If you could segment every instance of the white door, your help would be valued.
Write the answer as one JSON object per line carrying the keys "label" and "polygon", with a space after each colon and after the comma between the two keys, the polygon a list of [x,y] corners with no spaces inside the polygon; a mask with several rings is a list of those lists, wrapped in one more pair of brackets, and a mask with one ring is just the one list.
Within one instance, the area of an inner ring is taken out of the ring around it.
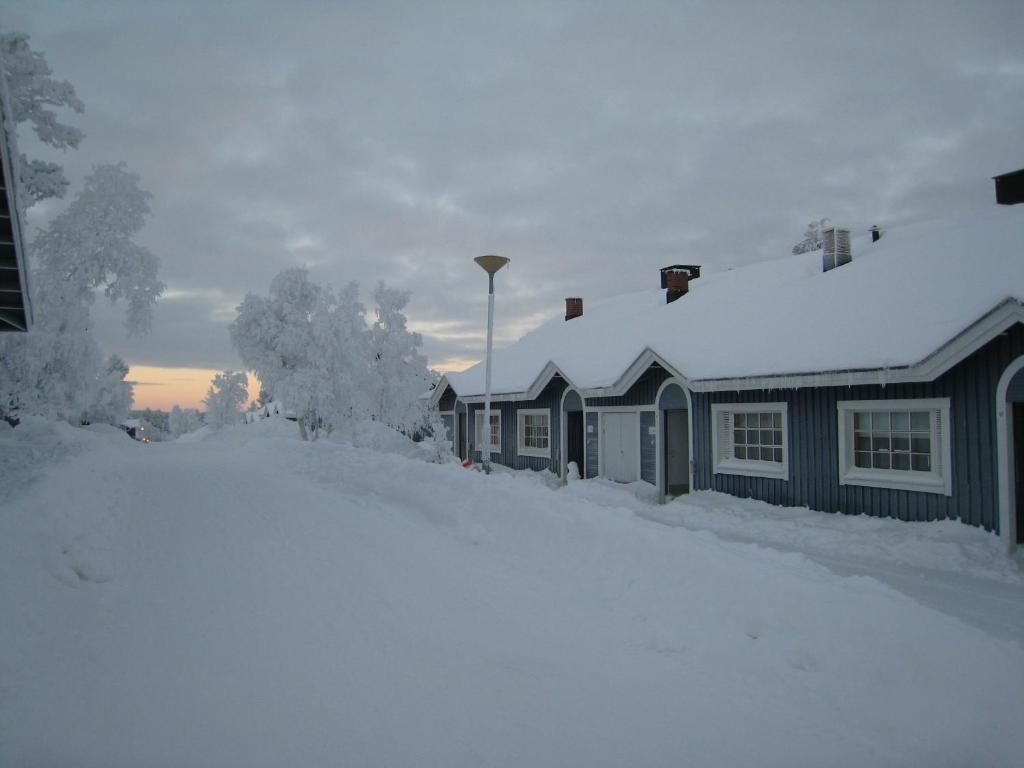
{"label": "white door", "polygon": [[637,480],[638,448],[639,437],[638,414],[634,412],[614,413],[603,414],[604,436],[602,451],[605,477],[618,482],[633,482]]}

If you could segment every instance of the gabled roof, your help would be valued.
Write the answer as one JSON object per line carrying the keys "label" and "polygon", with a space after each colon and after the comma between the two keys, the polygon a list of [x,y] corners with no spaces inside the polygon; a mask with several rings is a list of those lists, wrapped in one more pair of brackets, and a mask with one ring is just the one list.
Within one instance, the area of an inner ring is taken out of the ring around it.
{"label": "gabled roof", "polygon": [[[996,209],[968,220],[933,222],[890,228],[876,244],[867,236],[853,240],[853,262],[823,273],[820,250],[703,276],[691,282],[689,294],[667,305],[664,290],[654,289],[588,303],[583,316],[566,322],[559,315],[493,356],[492,389],[496,399],[525,399],[542,388],[555,370],[585,394],[614,394],[628,386],[654,360],[697,390],[930,380],[1013,323],[1024,321],[1024,209]],[[448,374],[438,387],[449,384],[461,398],[475,398],[484,392],[484,365],[480,363],[465,371]]]}
{"label": "gabled roof", "polygon": [[14,139],[15,131],[13,116],[0,61],[0,165],[2,169],[0,176],[0,331],[27,331],[31,324],[32,315],[28,288],[24,246],[17,195],[16,172],[17,153]]}

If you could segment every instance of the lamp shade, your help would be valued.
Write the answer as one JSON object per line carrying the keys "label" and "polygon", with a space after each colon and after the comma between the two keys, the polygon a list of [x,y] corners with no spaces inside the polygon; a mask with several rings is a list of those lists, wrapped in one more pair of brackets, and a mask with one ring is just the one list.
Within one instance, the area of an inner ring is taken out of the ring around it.
{"label": "lamp shade", "polygon": [[484,255],[474,258],[474,261],[489,274],[493,275],[509,262],[510,258],[496,255]]}

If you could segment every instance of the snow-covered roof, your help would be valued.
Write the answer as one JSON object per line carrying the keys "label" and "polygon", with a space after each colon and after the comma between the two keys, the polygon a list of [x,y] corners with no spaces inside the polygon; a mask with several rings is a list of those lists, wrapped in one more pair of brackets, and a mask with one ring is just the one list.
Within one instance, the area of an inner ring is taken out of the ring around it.
{"label": "snow-covered roof", "polygon": [[[700,277],[690,282],[690,293],[667,305],[664,290],[654,289],[586,303],[584,316],[566,322],[560,315],[493,355],[492,391],[496,396],[535,392],[556,372],[583,391],[620,387],[628,374],[656,360],[699,389],[717,388],[713,382],[789,377],[793,379],[826,373],[885,372],[918,367],[919,378],[931,378],[942,370],[920,368],[958,338],[979,334],[970,330],[1001,310],[1012,321],[1024,319],[1024,206],[999,209],[964,220],[923,223],[888,229],[875,244],[868,235],[853,240],[853,262],[823,273],[821,251],[795,255]],[[484,389],[484,364],[479,363],[465,371],[447,374],[446,380],[460,397],[480,396]]]}

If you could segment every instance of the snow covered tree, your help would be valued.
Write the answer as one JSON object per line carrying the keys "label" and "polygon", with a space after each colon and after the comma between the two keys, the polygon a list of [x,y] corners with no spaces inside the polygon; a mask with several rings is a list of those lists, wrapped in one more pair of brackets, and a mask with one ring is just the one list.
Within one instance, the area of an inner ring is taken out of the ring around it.
{"label": "snow covered tree", "polygon": [[831,220],[827,218],[823,218],[816,221],[811,221],[808,225],[804,235],[804,239],[792,247],[792,251],[793,255],[816,251],[822,249],[822,230],[827,228]]}
{"label": "snow covered tree", "polygon": [[315,438],[322,428],[328,431],[369,414],[365,383],[367,358],[365,312],[358,300],[358,287],[353,283],[339,293],[311,282],[306,269],[294,268],[280,272],[272,281],[268,298],[248,294],[238,308],[238,316],[229,329],[232,341],[245,364],[286,409],[295,413],[304,439]]}
{"label": "snow covered tree", "polygon": [[[41,143],[59,149],[77,148],[84,135],[78,128],[60,122],[53,107],[64,107],[80,114],[85,108],[70,82],[55,80],[43,54],[29,46],[29,36],[18,32],[0,33],[0,67],[6,82],[15,124],[29,123]],[[68,186],[62,167],[55,163],[29,159],[20,155],[20,180],[30,199],[37,201],[52,197],[63,197]]]}
{"label": "snow covered tree", "polygon": [[176,438],[199,429],[204,424],[202,415],[197,409],[183,409],[177,405],[174,405],[168,417],[168,431],[172,437]]}
{"label": "snow covered tree", "polygon": [[207,407],[207,422],[215,427],[240,422],[241,409],[248,397],[247,388],[247,377],[244,371],[225,371],[214,376],[206,397],[203,402]]}
{"label": "snow covered tree", "polygon": [[103,377],[102,356],[90,330],[90,307],[99,289],[113,302],[123,299],[127,303],[125,323],[131,333],[149,330],[154,303],[165,287],[157,278],[159,259],[133,240],[149,213],[149,194],[138,187],[138,177],[118,165],[96,166],[74,201],[37,235],[29,249],[34,262],[30,280],[37,317],[31,334],[3,334],[0,343],[0,416],[15,419],[20,412],[77,422],[95,400],[95,382]]}
{"label": "snow covered tree", "polygon": [[391,427],[410,435],[425,425],[427,401],[421,396],[430,389],[432,377],[427,365],[427,358],[419,352],[423,341],[420,334],[408,331],[403,311],[410,298],[410,292],[391,288],[380,282],[375,290],[376,320],[370,332],[370,360],[371,374],[368,379],[371,390],[374,417]]}
{"label": "snow covered tree", "polygon": [[81,420],[88,423],[102,423],[117,424],[128,417],[133,399],[133,385],[125,379],[129,370],[128,366],[118,355],[112,355],[96,379],[92,403],[88,405]]}

